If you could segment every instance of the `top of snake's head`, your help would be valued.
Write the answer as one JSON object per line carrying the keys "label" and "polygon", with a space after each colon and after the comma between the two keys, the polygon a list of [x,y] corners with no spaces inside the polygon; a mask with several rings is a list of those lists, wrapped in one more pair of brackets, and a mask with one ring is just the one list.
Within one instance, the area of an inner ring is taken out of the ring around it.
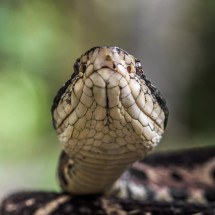
{"label": "top of snake's head", "polygon": [[89,50],[79,58],[77,60],[75,64],[74,65],[74,70],[73,77],[82,75],[83,75],[84,72],[86,76],[91,76],[92,72],[97,71],[103,68],[108,68],[112,70],[118,71],[121,75],[126,76],[128,72],[130,76],[134,76],[136,66],[141,66],[140,62],[135,58],[122,49],[117,47],[113,47],[103,46],[101,47],[95,47]]}

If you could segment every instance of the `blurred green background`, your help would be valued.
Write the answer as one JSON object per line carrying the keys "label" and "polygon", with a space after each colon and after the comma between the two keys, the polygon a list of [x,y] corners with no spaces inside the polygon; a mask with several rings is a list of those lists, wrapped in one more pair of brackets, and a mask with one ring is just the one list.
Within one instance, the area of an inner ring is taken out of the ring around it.
{"label": "blurred green background", "polygon": [[60,145],[51,123],[50,107],[57,91],[72,74],[74,60],[91,47],[101,45],[115,45],[121,47],[141,60],[144,66],[145,73],[155,86],[162,92],[166,99],[170,110],[170,115],[166,134],[158,150],[192,147],[203,145],[214,145],[215,135],[215,101],[214,97],[215,87],[214,81],[215,77],[215,0],[164,0],[160,1],[156,0],[111,0],[107,1],[95,0],[88,1],[84,0],[59,1],[39,0],[35,1],[15,0],[0,0],[0,7],[0,160],[0,198],[13,191],[27,189],[35,189],[58,190],[55,174]]}

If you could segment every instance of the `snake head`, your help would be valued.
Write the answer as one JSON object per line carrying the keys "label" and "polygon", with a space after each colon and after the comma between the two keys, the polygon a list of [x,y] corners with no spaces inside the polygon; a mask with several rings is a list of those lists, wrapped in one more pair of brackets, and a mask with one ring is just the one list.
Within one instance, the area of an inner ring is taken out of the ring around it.
{"label": "snake head", "polygon": [[[101,136],[100,144],[104,146],[104,152],[114,150],[120,146],[120,148],[127,147],[141,151],[141,145],[149,149],[157,145],[161,138],[167,123],[168,111],[165,100],[160,93],[145,76],[142,66],[139,60],[118,47],[94,47],[78,58],[74,65],[74,71],[70,79],[59,91],[54,101],[52,112],[53,122],[61,141],[64,146],[73,145],[69,151],[77,151],[84,147],[87,148],[85,143],[80,144],[81,141],[89,141],[89,139]],[[92,146],[93,150],[101,152],[102,147]],[[102,140],[106,142],[102,144]]]}

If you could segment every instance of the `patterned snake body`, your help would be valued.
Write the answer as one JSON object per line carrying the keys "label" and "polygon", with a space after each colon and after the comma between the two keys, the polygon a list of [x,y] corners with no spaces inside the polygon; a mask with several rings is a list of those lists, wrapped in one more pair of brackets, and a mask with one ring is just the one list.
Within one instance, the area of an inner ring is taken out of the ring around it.
{"label": "patterned snake body", "polygon": [[89,50],[77,60],[74,66],[74,72],[71,78],[59,91],[54,101],[52,109],[53,123],[63,147],[65,153],[62,153],[59,166],[59,177],[61,186],[63,190],[73,194],[93,194],[107,191],[126,168],[129,165],[135,161],[142,158],[158,144],[164,131],[168,116],[168,112],[165,101],[158,90],[146,79],[140,61],[120,48],[114,47],[96,47]]}

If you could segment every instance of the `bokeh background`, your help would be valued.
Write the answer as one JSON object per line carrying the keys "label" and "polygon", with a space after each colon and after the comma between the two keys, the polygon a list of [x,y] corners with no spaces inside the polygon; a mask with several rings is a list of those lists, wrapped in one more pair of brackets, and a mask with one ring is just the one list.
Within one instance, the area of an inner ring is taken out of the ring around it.
{"label": "bokeh background", "polygon": [[55,173],[58,155],[61,148],[51,123],[50,107],[57,91],[72,74],[74,60],[91,47],[101,45],[116,45],[126,50],[142,61],[146,75],[163,94],[167,101],[170,112],[169,121],[166,134],[158,150],[177,149],[207,145],[215,145],[215,101],[214,97],[215,87],[215,0],[131,0],[111,0],[107,1],[95,0],[88,1],[80,0],[62,1],[40,0],[35,1],[15,0],[0,0],[0,7],[0,198],[11,192],[25,189],[33,189],[58,190]]}

